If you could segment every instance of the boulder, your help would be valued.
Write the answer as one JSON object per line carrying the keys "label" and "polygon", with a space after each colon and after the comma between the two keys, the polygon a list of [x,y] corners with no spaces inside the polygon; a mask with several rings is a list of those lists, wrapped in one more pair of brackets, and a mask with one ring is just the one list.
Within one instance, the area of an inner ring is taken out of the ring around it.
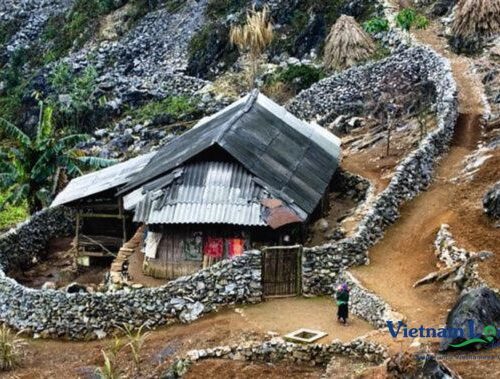
{"label": "boulder", "polygon": [[65,287],[65,291],[68,293],[86,293],[88,292],[86,286],[80,284],[75,282],[76,283],[72,283]]}
{"label": "boulder", "polygon": [[483,203],[484,209],[487,215],[496,220],[500,219],[500,182],[497,182],[485,195],[483,199]]}
{"label": "boulder", "polygon": [[423,365],[419,365],[417,372],[415,377],[419,378],[436,379],[458,379],[461,377],[454,372],[445,364],[441,361],[437,360],[433,354],[427,354],[419,359],[424,361]]}
{"label": "boulder", "polygon": [[[440,345],[440,351],[445,351],[454,348],[449,345],[456,344],[476,336],[470,336],[469,330],[472,322],[475,331],[479,336],[486,326],[495,325],[500,325],[500,296],[490,289],[486,287],[482,287],[474,289],[460,297],[455,305],[448,315],[446,325],[447,328],[460,328],[464,330],[465,334],[464,338],[460,337],[454,338],[443,338]],[[476,347],[488,347],[484,344],[476,344]]]}

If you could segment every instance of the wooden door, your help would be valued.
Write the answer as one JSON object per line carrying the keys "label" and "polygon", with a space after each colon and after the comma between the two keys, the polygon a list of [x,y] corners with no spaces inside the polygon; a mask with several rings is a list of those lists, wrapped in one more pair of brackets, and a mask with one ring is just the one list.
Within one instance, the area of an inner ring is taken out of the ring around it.
{"label": "wooden door", "polygon": [[301,294],[301,266],[302,246],[297,245],[293,246],[267,247],[263,249],[262,266],[262,278],[263,292],[265,297],[280,297],[295,296]]}

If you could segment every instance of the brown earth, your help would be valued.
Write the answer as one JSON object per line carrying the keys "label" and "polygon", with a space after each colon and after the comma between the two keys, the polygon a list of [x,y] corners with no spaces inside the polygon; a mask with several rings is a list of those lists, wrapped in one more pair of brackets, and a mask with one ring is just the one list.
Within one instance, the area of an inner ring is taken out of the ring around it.
{"label": "brown earth", "polygon": [[185,377],[187,379],[210,378],[253,379],[258,379],[262,378],[271,379],[280,379],[284,378],[297,379],[319,379],[323,373],[324,369],[320,367],[311,367],[291,365],[285,363],[277,364],[252,363],[246,362],[211,359],[202,361],[192,366]]}
{"label": "brown earth", "polygon": [[[117,367],[131,378],[147,378],[154,377],[165,371],[175,356],[183,356],[188,350],[240,343],[246,341],[262,341],[276,334],[283,335],[303,327],[325,331],[329,335],[320,341],[326,343],[337,338],[345,342],[374,330],[366,322],[354,317],[349,326],[338,325],[335,320],[335,307],[332,300],[327,298],[290,298],[268,301],[257,305],[229,308],[201,319],[191,324],[185,325],[178,324],[152,331],[141,352],[142,362],[140,374],[134,374],[134,368],[129,350],[125,349],[118,354]],[[25,379],[46,378],[90,378],[97,367],[103,364],[101,350],[107,350],[112,340],[108,338],[100,341],[70,342],[26,339],[25,354],[21,367],[1,376],[0,377]],[[262,368],[262,375],[294,372],[296,367],[279,365],[275,368],[264,365],[247,365],[245,372],[257,375]],[[242,365],[216,362],[215,366],[223,367],[226,377],[241,377]],[[297,367],[299,373],[307,374],[309,369]],[[204,364],[203,371],[210,370],[211,363]],[[318,370],[314,368],[311,372],[312,377],[317,377]]]}

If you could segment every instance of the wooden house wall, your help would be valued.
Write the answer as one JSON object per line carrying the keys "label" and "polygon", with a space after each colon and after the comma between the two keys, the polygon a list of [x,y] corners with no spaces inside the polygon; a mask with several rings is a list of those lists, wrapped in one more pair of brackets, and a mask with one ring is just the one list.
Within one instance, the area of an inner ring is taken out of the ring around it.
{"label": "wooden house wall", "polygon": [[[158,278],[172,279],[182,276],[191,274],[201,269],[204,262],[203,247],[206,237],[224,238],[224,240],[232,238],[241,238],[245,239],[245,249],[258,248],[265,246],[279,245],[283,244],[283,234],[297,234],[297,230],[300,226],[284,228],[277,231],[262,227],[243,227],[224,225],[167,225],[161,226],[151,225],[148,230],[158,233],[162,233],[162,237],[159,243],[156,257],[155,259],[145,258],[144,263],[143,270],[145,274]],[[186,259],[184,247],[185,242],[193,237],[197,234],[201,233],[202,241],[199,255],[197,259]],[[224,259],[229,257],[227,246],[224,243]]]}

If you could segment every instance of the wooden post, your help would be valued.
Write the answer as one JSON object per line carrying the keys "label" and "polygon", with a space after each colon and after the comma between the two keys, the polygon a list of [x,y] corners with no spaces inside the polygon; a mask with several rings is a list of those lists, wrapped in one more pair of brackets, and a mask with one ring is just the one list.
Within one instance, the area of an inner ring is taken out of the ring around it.
{"label": "wooden post", "polygon": [[122,225],[123,239],[123,243],[124,245],[127,241],[126,219],[126,218],[123,211],[123,202],[122,198],[118,198],[119,215],[122,220]]}
{"label": "wooden post", "polygon": [[79,247],[80,229],[80,211],[78,208],[76,215],[76,221],[75,240],[75,247],[76,253],[75,260],[76,260],[79,254]]}

